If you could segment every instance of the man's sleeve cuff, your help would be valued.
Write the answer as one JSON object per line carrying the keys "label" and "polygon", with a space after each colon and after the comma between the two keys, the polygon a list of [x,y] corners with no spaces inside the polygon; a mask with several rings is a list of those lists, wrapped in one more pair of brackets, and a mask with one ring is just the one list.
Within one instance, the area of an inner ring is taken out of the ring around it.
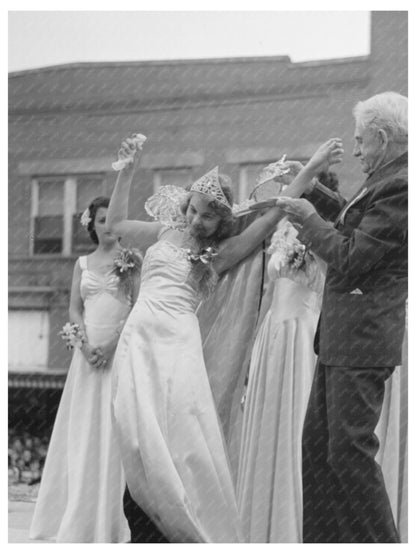
{"label": "man's sleeve cuff", "polygon": [[329,223],[322,218],[321,218],[319,214],[315,212],[308,216],[305,220],[298,234],[298,239],[308,248],[312,248],[315,241],[319,241],[319,235],[322,229],[326,229],[329,227],[333,227],[331,223]]}

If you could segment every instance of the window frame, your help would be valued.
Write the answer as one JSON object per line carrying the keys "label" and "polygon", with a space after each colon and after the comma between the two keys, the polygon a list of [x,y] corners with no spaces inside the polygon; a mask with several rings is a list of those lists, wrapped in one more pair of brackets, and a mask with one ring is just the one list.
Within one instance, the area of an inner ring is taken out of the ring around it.
{"label": "window frame", "polygon": [[[73,216],[77,214],[77,203],[78,181],[81,177],[88,175],[101,177],[101,189],[99,194],[104,194],[105,190],[105,174],[100,172],[95,172],[90,174],[84,173],[75,175],[41,175],[31,178],[31,200],[29,250],[29,255],[32,257],[44,256],[49,257],[69,257],[75,255],[73,252]],[[39,190],[42,180],[46,181],[49,179],[62,179],[64,189],[63,193],[62,236],[62,251],[59,253],[34,253],[35,235],[35,218],[39,216]]]}
{"label": "window frame", "polygon": [[189,166],[181,166],[179,167],[156,167],[152,169],[153,177],[152,181],[153,183],[153,195],[159,190],[162,185],[162,173],[167,172],[179,172],[177,173],[184,172],[182,173],[188,172],[190,177],[190,184],[193,180],[193,168]]}
{"label": "window frame", "polygon": [[[249,194],[247,194],[248,187],[247,170],[250,166],[260,166],[265,167],[270,164],[275,162],[277,158],[269,161],[248,161],[239,163],[239,169],[238,188],[237,192],[238,198],[238,203],[242,202],[248,198]],[[287,157],[288,160],[294,161],[298,161],[304,165],[306,164],[309,158],[307,157]],[[245,192],[245,197],[240,193],[243,189]]]}

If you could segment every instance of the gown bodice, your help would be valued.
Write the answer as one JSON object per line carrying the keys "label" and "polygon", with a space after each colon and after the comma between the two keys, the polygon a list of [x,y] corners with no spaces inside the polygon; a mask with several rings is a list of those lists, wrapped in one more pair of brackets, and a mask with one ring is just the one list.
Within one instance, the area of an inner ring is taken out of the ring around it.
{"label": "gown bodice", "polygon": [[84,320],[89,336],[93,331],[118,328],[122,322],[126,319],[130,309],[130,300],[120,289],[118,276],[111,273],[111,270],[103,274],[98,273],[88,269],[86,255],[79,259],[82,272],[81,278],[80,289],[81,297],[84,303]]}
{"label": "gown bodice", "polygon": [[193,283],[191,274],[192,264],[188,259],[186,249],[177,246],[169,241],[162,239],[147,249],[143,264],[139,300],[152,304],[155,308],[172,313],[182,312],[195,312],[202,298]]}

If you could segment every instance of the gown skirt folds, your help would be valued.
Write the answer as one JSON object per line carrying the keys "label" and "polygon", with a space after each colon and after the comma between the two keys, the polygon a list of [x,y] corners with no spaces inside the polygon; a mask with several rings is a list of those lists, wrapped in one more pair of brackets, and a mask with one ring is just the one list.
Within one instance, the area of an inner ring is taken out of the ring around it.
{"label": "gown skirt folds", "polygon": [[195,312],[201,299],[192,281],[191,267],[186,251],[167,241],[161,240],[147,250],[143,265],[140,295],[126,324],[119,342],[114,364],[113,410],[114,422],[129,491],[135,501],[157,525],[170,542],[242,542],[242,534],[226,450],[204,363],[199,325]]}
{"label": "gown skirt folds", "polygon": [[301,440],[303,424],[314,371],[316,358],[313,352],[313,338],[319,314],[320,297],[306,286],[286,278],[280,278],[275,281],[272,302],[260,326],[252,352],[244,414],[237,484],[237,495],[243,524],[248,534],[249,542],[259,543],[278,542],[287,543],[302,542],[302,499]]}
{"label": "gown skirt folds", "polygon": [[[109,359],[106,369],[98,370],[91,367],[79,349],[75,348],[55,422],[29,536],[34,539],[54,539],[58,542],[75,542],[79,543],[100,542],[126,542],[130,539],[128,525],[124,516],[122,499],[125,487],[125,480],[117,444],[112,428],[111,419],[112,363]],[[130,311],[129,302],[119,290],[117,277],[110,273],[99,275],[87,269],[86,257],[81,257],[81,293],[84,303],[84,320],[89,341],[92,346],[99,346],[114,338],[114,334]]]}

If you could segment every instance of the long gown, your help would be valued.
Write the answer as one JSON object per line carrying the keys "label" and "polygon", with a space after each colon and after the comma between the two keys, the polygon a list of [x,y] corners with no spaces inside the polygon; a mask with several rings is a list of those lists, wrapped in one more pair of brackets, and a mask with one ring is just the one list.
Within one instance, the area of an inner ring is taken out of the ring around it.
{"label": "long gown", "polygon": [[247,529],[249,542],[259,543],[280,542],[286,543],[301,542],[302,530],[302,499],[301,438],[304,419],[315,367],[316,358],[313,352],[313,339],[319,315],[321,301],[319,291],[323,283],[323,275],[315,271],[314,290],[309,287],[305,279],[301,283],[279,275],[274,266],[273,255],[267,265],[273,291],[271,304],[259,328],[253,349],[249,372],[249,379],[244,410],[237,484],[237,497],[243,525]]}
{"label": "long gown", "polygon": [[[315,368],[316,357],[313,351],[313,341],[320,308],[320,296],[305,286],[288,279],[279,277],[274,283],[273,296],[265,316],[259,328],[252,353],[247,394],[243,417],[237,487],[238,502],[243,524],[248,530],[248,542],[302,542],[302,500],[301,441],[304,418]],[[403,543],[407,541],[407,327],[403,347],[403,365],[397,368],[386,383],[386,390],[380,419],[375,432],[380,442],[376,460],[381,466],[396,523]],[[272,259],[268,265],[273,277],[277,276]],[[323,275],[325,270],[318,260]],[[314,283],[314,290],[321,289]]]}
{"label": "long gown", "polygon": [[[55,422],[30,531],[31,539],[54,539],[58,542],[129,542],[130,532],[123,511],[122,499],[125,487],[125,480],[117,445],[111,423],[111,384],[113,371],[110,359],[105,370],[91,368],[80,350],[75,348]],[[104,276],[88,270],[86,256],[79,258],[82,272],[80,288],[85,310],[84,321],[89,342],[93,347],[103,344],[114,337],[114,332],[127,317],[130,310],[129,300],[119,290],[117,277],[109,272]]]}
{"label": "long gown", "polygon": [[140,294],[121,335],[114,363],[114,426],[117,436],[129,490],[134,500],[156,524],[170,542],[241,542],[243,538],[225,446],[204,363],[199,325],[195,312],[201,299],[190,278],[191,264],[188,260],[186,250],[162,239],[148,249],[143,264]]}

